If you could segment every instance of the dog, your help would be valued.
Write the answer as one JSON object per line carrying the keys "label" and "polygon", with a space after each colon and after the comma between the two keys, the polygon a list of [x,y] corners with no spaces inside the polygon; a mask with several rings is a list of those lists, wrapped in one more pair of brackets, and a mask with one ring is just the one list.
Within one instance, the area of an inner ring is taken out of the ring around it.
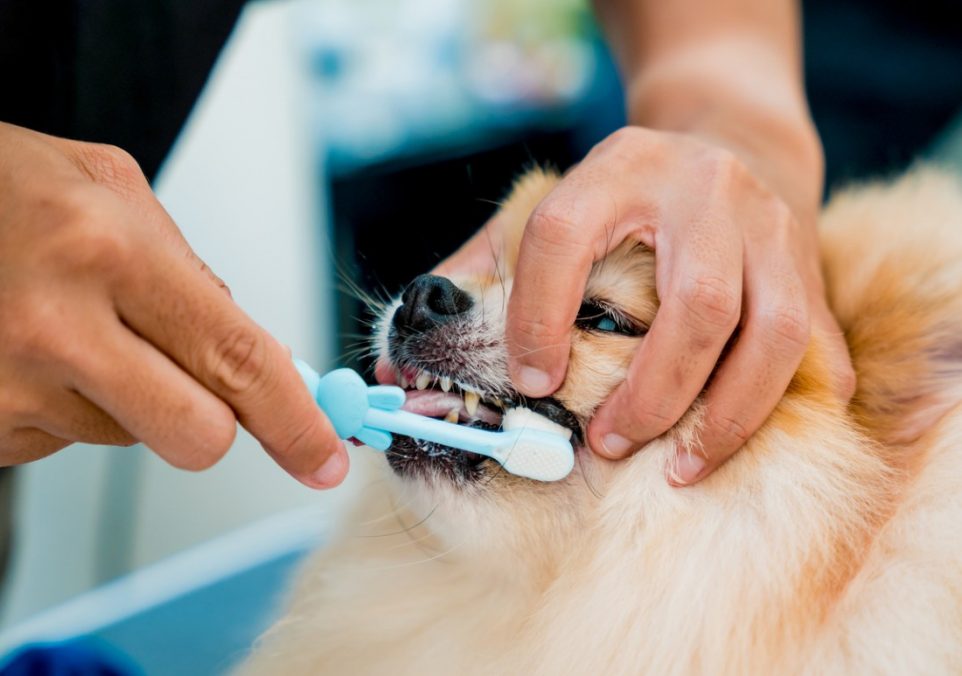
{"label": "dog", "polygon": [[504,317],[518,245],[528,216],[559,178],[538,169],[521,178],[497,216],[507,231],[498,275],[491,279],[421,276],[382,310],[374,338],[380,354],[409,393],[408,409],[483,428],[497,428],[504,410],[522,404],[571,430],[577,450],[575,470],[562,482],[541,483],[508,475],[489,459],[398,436],[385,457],[372,453],[372,475],[357,512],[338,537],[303,568],[284,615],[258,642],[243,674],[962,674],[962,192],[954,176],[920,168],[895,181],[865,184],[835,197],[823,213],[819,235],[830,304],[845,333],[859,383],[850,404],[833,395],[818,336],[813,337],[802,363],[775,411],[734,457],[697,486],[670,488],[664,472],[675,447],[690,448],[698,437],[702,406],[698,401],[671,430],[625,461],[608,462],[583,448],[585,424],[623,376],[658,307],[652,250],[627,242],[594,265],[571,337],[570,364],[562,387],[550,398],[522,401],[507,378]]}

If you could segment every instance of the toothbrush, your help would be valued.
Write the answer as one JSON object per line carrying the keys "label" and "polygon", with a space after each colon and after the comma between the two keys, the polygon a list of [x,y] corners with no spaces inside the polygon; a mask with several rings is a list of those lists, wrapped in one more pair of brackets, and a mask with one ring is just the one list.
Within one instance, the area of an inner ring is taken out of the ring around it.
{"label": "toothbrush", "polygon": [[574,454],[569,430],[537,414],[512,415],[515,411],[508,412],[503,423],[504,430],[498,432],[468,427],[400,410],[406,398],[404,390],[395,386],[368,386],[356,371],[344,368],[331,371],[322,377],[302,360],[294,359],[295,366],[315,400],[331,421],[338,436],[343,439],[355,438],[373,448],[383,451],[388,449],[392,441],[391,432],[433,442],[492,458],[512,474],[545,482],[563,479],[573,470]]}

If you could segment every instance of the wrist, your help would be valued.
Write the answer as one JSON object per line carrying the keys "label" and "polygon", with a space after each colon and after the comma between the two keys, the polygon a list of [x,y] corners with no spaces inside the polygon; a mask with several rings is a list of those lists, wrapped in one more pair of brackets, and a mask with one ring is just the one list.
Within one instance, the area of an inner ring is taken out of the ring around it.
{"label": "wrist", "polygon": [[763,181],[790,206],[798,219],[814,219],[821,200],[824,162],[821,143],[809,114],[800,75],[794,64],[779,60],[777,51],[747,39],[724,41],[678,50],[647,61],[644,68],[629,74],[626,96],[629,123],[653,129],[688,134],[733,152]]}

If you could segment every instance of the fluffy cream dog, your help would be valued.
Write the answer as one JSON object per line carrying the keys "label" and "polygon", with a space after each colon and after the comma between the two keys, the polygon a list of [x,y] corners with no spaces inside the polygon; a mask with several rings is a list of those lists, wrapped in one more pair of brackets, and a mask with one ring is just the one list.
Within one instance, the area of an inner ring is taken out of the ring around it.
{"label": "fluffy cream dog", "polygon": [[[263,637],[243,672],[250,674],[876,674],[962,674],[962,257],[962,197],[954,179],[924,170],[891,184],[872,185],[840,195],[823,214],[822,243],[831,303],[849,340],[859,380],[857,395],[846,407],[829,390],[816,336],[778,409],[735,457],[705,481],[685,489],[669,488],[664,473],[674,444],[689,444],[700,428],[698,403],[675,428],[627,461],[612,464],[580,448],[575,471],[564,481],[546,484],[511,477],[489,460],[402,438],[378,464],[356,520],[301,573],[285,616]],[[501,213],[511,228],[499,278],[450,280],[423,276],[383,312],[377,343],[410,392],[408,409],[473,425],[497,427],[503,409],[520,404],[505,373],[503,318],[516,246],[528,214],[558,179],[536,171],[521,180]],[[577,439],[594,409],[617,384],[657,308],[651,251],[627,243],[594,267],[573,337],[567,380],[553,398],[526,402],[531,408],[573,429]]]}

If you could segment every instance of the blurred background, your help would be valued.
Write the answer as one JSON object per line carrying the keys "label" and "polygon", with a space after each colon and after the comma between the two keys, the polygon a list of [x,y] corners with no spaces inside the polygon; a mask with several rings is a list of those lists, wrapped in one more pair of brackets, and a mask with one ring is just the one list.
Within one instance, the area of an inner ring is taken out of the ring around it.
{"label": "blurred background", "polygon": [[[170,154],[145,165],[160,198],[203,259],[228,283],[237,302],[262,325],[321,371],[338,365],[369,366],[356,357],[365,329],[365,306],[344,288],[355,285],[373,294],[392,294],[453,250],[491,214],[516,175],[535,162],[566,168],[624,122],[622,88],[585,1],[577,0],[278,0],[246,4],[221,53],[211,52],[212,74],[190,73],[203,90]],[[0,649],[7,651],[28,640],[91,633],[133,658],[148,673],[219,673],[236,660],[269,618],[286,575],[304,550],[318,545],[364,481],[353,474],[344,487],[322,494],[303,488],[276,467],[244,432],[228,457],[209,472],[190,474],[173,470],[141,447],[126,449],[78,446],[15,472],[11,497],[13,523],[0,607]],[[848,180],[898,171],[921,153],[962,164],[962,124],[954,122],[962,105],[962,31],[954,2],[804,2],[807,82],[814,116],[826,147],[828,190]],[[162,62],[162,72],[175,71],[176,61]]]}

